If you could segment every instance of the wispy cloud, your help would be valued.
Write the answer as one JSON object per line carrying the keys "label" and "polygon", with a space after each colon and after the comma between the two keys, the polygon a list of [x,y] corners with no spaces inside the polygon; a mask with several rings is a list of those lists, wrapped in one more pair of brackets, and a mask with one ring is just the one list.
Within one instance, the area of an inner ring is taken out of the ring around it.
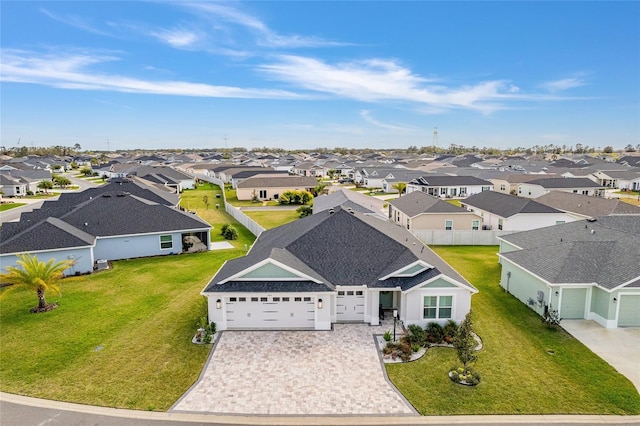
{"label": "wispy cloud", "polygon": [[66,15],[64,16],[56,14],[46,9],[42,8],[41,7],[40,11],[51,19],[76,28],[85,31],[104,36],[112,36],[107,32],[98,28],[96,24],[89,21],[85,18],[75,15]]}
{"label": "wispy cloud", "polygon": [[563,79],[550,81],[544,83],[539,86],[543,89],[553,93],[563,91],[574,88],[583,86],[587,84],[585,80],[580,78],[567,78]]}
{"label": "wispy cloud", "polygon": [[316,36],[309,36],[297,34],[280,34],[270,28],[260,19],[239,9],[228,3],[198,2],[184,2],[177,5],[198,13],[199,17],[206,16],[218,25],[221,20],[250,31],[255,35],[256,39],[255,44],[261,47],[282,48],[298,48],[329,47],[353,45],[352,43],[347,43],[329,40]]}
{"label": "wispy cloud", "polygon": [[366,102],[385,101],[408,102],[419,105],[445,109],[457,108],[472,109],[487,113],[506,108],[506,101],[543,100],[558,99],[552,95],[521,94],[520,89],[509,82],[501,80],[487,81],[459,87],[448,87],[439,79],[428,79],[420,76],[393,60],[373,59],[331,64],[314,58],[281,54],[274,62],[258,66],[258,69],[273,78],[309,91],[322,92],[342,97]]}
{"label": "wispy cloud", "polygon": [[369,110],[361,110],[360,115],[365,121],[373,125],[384,129],[398,131],[406,131],[413,130],[412,128],[383,123],[377,120],[372,117]]}
{"label": "wispy cloud", "polygon": [[192,46],[199,42],[201,38],[199,34],[193,31],[179,27],[178,28],[166,29],[161,29],[150,31],[149,34],[164,43],[176,48],[187,48]]}
{"label": "wispy cloud", "polygon": [[94,90],[149,94],[201,97],[230,98],[291,99],[301,98],[298,94],[282,90],[255,88],[243,88],[172,80],[154,81],[138,79],[119,75],[100,73],[90,69],[95,65],[120,60],[114,55],[94,55],[75,53],[60,55],[36,55],[30,52],[15,50],[2,50],[0,57],[2,64],[0,71],[0,81],[38,84],[52,87],[81,90]]}

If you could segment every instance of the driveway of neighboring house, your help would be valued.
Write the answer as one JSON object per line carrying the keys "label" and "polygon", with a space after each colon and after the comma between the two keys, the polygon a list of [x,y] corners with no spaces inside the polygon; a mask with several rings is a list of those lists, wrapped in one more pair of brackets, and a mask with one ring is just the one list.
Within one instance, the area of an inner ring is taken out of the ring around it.
{"label": "driveway of neighboring house", "polygon": [[635,386],[640,393],[640,370],[638,362],[638,354],[640,354],[640,328],[636,327],[609,329],[603,327],[594,321],[588,320],[563,320],[561,324],[563,328],[613,367],[620,373],[627,377]]}
{"label": "driveway of neighboring house", "polygon": [[227,331],[222,334],[198,382],[170,410],[176,412],[265,415],[418,415],[412,407],[386,379],[373,336],[380,329],[363,324],[336,324],[333,331]]}

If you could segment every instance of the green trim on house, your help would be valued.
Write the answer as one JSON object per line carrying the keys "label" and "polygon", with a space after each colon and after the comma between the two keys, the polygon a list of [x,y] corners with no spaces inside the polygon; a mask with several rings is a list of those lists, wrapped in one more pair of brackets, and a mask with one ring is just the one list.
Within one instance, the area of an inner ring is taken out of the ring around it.
{"label": "green trim on house", "polygon": [[417,264],[410,267],[400,271],[396,274],[394,275],[414,275],[421,271],[425,269],[424,265],[420,264]]}
{"label": "green trim on house", "polygon": [[453,288],[457,287],[457,286],[441,278],[439,278],[422,286],[420,287],[423,288]]}
{"label": "green trim on house", "polygon": [[238,278],[249,279],[293,279],[291,278],[298,279],[301,277],[296,274],[286,270],[274,264],[270,263],[265,264],[243,275]]}

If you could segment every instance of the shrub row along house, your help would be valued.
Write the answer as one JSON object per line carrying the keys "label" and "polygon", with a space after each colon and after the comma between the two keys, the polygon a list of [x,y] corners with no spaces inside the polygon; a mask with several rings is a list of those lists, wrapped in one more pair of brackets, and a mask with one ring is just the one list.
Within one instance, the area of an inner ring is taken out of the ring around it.
{"label": "shrub row along house", "polygon": [[4,223],[2,227],[2,240],[0,244],[0,260],[3,266],[16,265],[17,254],[30,253],[45,261],[52,258],[73,260],[75,264],[64,273],[71,274],[92,272],[99,261],[103,261],[208,250],[211,226],[200,218],[176,208],[179,199],[176,194],[166,193],[127,179],[77,193],[62,194],[58,201],[46,201],[41,208],[28,213],[22,213],[20,222]]}
{"label": "shrub row along house", "polygon": [[209,321],[215,321],[219,330],[298,328],[329,330],[335,322],[360,322],[378,326],[385,310],[397,309],[404,325],[417,324],[423,326],[432,321],[443,323],[451,319],[460,322],[470,309],[471,297],[477,291],[474,287],[408,231],[378,217],[364,214],[342,207],[336,207],[262,233],[246,256],[226,262],[215,275],[201,293],[208,298]]}

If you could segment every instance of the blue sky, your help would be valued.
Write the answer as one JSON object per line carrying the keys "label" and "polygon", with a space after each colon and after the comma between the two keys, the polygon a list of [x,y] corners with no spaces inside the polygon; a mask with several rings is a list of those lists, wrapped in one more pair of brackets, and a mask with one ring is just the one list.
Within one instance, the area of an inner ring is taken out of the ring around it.
{"label": "blue sky", "polygon": [[281,147],[287,149],[326,147],[397,148],[432,145],[434,127],[438,128],[438,145],[490,146],[503,148],[551,144],[623,147],[640,143],[640,2],[445,2],[357,1],[163,2],[1,1],[0,145],[71,146],[77,143],[90,150],[148,148]]}

